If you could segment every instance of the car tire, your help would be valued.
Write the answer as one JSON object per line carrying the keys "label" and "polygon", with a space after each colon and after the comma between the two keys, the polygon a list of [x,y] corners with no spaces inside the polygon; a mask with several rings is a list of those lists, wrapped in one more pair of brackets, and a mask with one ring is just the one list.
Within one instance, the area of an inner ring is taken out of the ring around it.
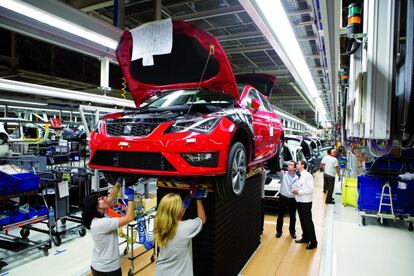
{"label": "car tire", "polygon": [[234,198],[240,196],[243,192],[246,184],[247,170],[247,157],[246,150],[243,144],[239,142],[235,142],[231,147],[228,156],[226,170],[226,174],[217,178],[216,189],[218,196],[223,199],[227,199]]}
{"label": "car tire", "polygon": [[134,185],[138,180],[140,178],[138,175],[130,174],[119,173],[117,172],[103,171],[104,176],[108,183],[114,185],[117,179],[121,176],[123,176],[125,179],[125,184],[128,186]]}
{"label": "car tire", "polygon": [[281,171],[283,167],[284,157],[284,141],[281,139],[280,139],[278,148],[276,156],[272,158],[268,161],[268,165],[269,167],[270,173],[275,174]]}

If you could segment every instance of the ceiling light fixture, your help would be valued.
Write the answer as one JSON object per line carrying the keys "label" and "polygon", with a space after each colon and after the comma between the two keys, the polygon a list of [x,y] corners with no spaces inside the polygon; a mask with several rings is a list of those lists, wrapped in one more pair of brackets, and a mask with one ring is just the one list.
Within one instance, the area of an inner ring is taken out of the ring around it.
{"label": "ceiling light fixture", "polygon": [[116,49],[118,42],[112,39],[98,33],[92,31],[82,26],[76,24],[67,20],[63,19],[45,11],[21,1],[17,0],[7,0],[3,1],[0,1],[0,6],[10,10],[17,13],[24,15],[48,25],[62,30],[83,38],[98,44],[102,45],[111,49]]}
{"label": "ceiling light fixture", "polygon": [[111,97],[98,95],[72,90],[58,88],[16,81],[5,79],[0,79],[0,90],[10,91],[15,93],[24,94],[35,95],[43,97],[50,97],[68,100],[71,101],[76,101],[87,102],[106,105],[113,106],[123,106],[126,108],[135,108],[135,104],[132,100],[127,100]]}
{"label": "ceiling light fixture", "polygon": [[303,54],[294,33],[288,18],[280,0],[257,0],[253,1],[245,0],[240,0],[240,2],[245,9],[280,57],[298,82],[302,90],[306,92],[310,100],[314,99],[313,104],[320,113],[320,121],[326,121],[326,113],[324,105],[319,97],[317,89]]}
{"label": "ceiling light fixture", "polygon": [[7,99],[0,99],[0,102],[4,102],[17,103],[31,105],[42,106],[46,106],[49,104],[47,103],[34,102],[30,100],[26,101],[13,100]]}

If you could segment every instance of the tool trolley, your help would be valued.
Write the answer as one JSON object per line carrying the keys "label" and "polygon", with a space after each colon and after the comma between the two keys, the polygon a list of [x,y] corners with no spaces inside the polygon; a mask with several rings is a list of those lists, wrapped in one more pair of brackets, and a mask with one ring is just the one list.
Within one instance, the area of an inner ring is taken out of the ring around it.
{"label": "tool trolley", "polygon": [[[64,197],[60,197],[59,190],[59,183],[63,182],[59,173],[53,172],[39,172],[41,189],[41,193],[39,195],[45,198],[46,204],[50,211],[49,207],[53,207],[53,215],[49,214],[46,224],[48,229],[31,226],[25,227],[29,230],[32,230],[44,233],[51,231],[52,241],[57,246],[61,245],[62,241],[62,237],[72,236],[74,238],[80,236],[82,237],[86,235],[86,230],[84,227],[80,218],[72,218],[68,216],[70,215],[69,208],[69,196]],[[75,222],[70,226],[66,226],[66,219]]]}
{"label": "tool trolley", "polygon": [[[0,215],[0,269],[13,261],[18,260],[17,256],[37,249],[43,251],[44,256],[48,256],[48,251],[51,247],[51,231],[45,231],[47,238],[40,241],[36,241],[28,239],[30,232],[26,229],[34,224],[46,221],[48,212],[47,207],[37,204],[24,203],[29,202],[31,198],[37,198],[37,191],[39,188],[39,176],[35,174],[13,165],[2,166],[0,173],[0,206],[1,210]],[[19,198],[19,204],[10,200],[13,198]],[[20,238],[18,235],[16,229],[20,229]]]}

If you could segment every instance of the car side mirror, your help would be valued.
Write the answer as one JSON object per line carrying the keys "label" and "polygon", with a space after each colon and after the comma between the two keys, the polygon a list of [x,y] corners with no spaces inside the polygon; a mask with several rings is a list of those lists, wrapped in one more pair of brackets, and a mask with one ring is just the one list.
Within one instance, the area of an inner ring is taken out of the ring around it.
{"label": "car side mirror", "polygon": [[252,108],[254,111],[258,111],[260,107],[261,104],[259,100],[257,99],[252,99]]}

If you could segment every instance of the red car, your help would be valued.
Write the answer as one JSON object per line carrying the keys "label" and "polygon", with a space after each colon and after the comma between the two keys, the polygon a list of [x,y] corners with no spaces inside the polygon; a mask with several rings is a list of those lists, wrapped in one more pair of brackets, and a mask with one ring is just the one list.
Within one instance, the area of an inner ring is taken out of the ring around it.
{"label": "red car", "polygon": [[241,85],[237,85],[229,62],[221,46],[215,37],[185,22],[173,21],[173,45],[171,54],[154,56],[154,66],[143,66],[140,59],[131,62],[132,35],[127,30],[123,35],[117,50],[118,61],[138,109],[136,111],[111,114],[102,117],[90,137],[90,168],[103,170],[109,182],[113,181],[121,174],[128,176],[128,182],[135,182],[138,177],[147,176],[193,179],[203,177],[214,177],[217,181],[216,189],[222,197],[230,197],[240,195],[244,188],[248,170],[268,161],[270,169],[274,171],[280,170],[283,164],[283,130],[281,122],[267,98],[246,82],[260,80],[265,94],[270,91],[276,78],[265,75],[259,75],[252,79],[252,75],[240,75]]}

